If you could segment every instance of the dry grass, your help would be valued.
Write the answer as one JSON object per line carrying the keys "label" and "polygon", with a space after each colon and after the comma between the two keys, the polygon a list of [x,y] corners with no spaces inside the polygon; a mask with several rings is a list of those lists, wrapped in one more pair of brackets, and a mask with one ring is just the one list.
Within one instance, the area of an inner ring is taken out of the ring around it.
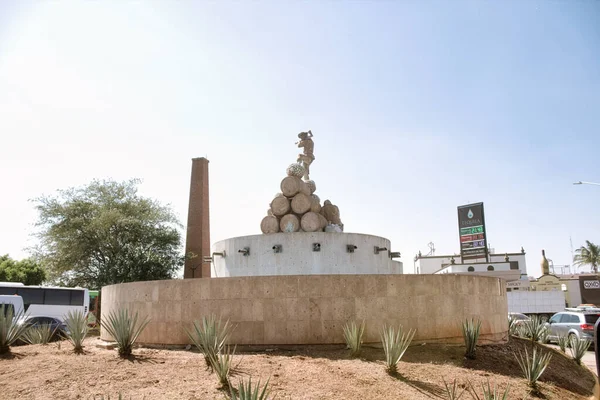
{"label": "dry grass", "polygon": [[[231,378],[232,385],[237,386],[240,379],[268,380],[271,395],[279,399],[396,399],[419,400],[443,398],[445,389],[443,379],[451,383],[455,377],[460,385],[466,384],[467,378],[477,388],[488,381],[502,387],[510,384],[510,399],[530,399],[529,390],[513,355],[514,350],[522,349],[526,341],[516,339],[505,345],[478,347],[477,360],[465,360],[464,346],[418,345],[409,348],[398,365],[400,377],[392,377],[385,372],[383,350],[364,346],[361,359],[352,359],[344,346],[328,347],[304,347],[293,350],[258,351],[253,352],[239,348],[233,363],[241,362],[238,371]],[[112,398],[121,392],[125,398],[140,399],[225,399],[226,395],[215,376],[207,369],[202,355],[196,351],[135,349],[130,359],[120,359],[115,351],[96,348],[99,338],[88,338],[85,343],[86,355],[75,356],[69,346],[52,343],[46,346],[34,345],[14,347],[12,356],[0,358],[0,393],[6,399],[86,399],[95,394],[110,394]],[[576,400],[587,399],[592,393],[594,378],[588,370],[556,351],[539,384],[540,391],[547,399]]]}

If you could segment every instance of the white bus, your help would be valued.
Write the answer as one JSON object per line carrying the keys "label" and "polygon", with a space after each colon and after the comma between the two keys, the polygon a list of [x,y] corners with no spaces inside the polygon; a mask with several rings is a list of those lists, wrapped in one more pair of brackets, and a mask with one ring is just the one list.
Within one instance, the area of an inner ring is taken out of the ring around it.
{"label": "white bus", "polygon": [[47,287],[41,286],[26,286],[21,283],[0,282],[0,295],[16,295],[22,297],[25,314],[27,319],[34,317],[50,317],[63,321],[69,311],[80,311],[87,315],[89,308],[89,294],[88,289],[82,288]]}

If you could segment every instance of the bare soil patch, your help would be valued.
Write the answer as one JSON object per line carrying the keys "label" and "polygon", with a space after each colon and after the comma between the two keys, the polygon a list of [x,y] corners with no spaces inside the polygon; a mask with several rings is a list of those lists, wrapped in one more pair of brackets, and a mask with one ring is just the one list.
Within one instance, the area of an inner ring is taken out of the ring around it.
{"label": "bare soil patch", "polygon": [[[270,379],[271,394],[280,399],[402,399],[413,400],[445,398],[443,379],[451,383],[455,378],[463,387],[469,379],[477,389],[488,380],[502,388],[510,384],[510,399],[532,399],[513,354],[515,350],[522,348],[527,342],[513,338],[507,345],[478,346],[476,360],[464,360],[464,347],[427,344],[410,347],[399,366],[399,376],[393,377],[385,372],[382,349],[365,348],[361,359],[349,359],[347,350],[340,347],[312,347],[254,351],[246,350],[235,357],[240,366],[231,381],[236,385],[240,378]],[[135,356],[127,360],[120,359],[115,351],[97,348],[98,338],[88,338],[83,356],[74,354],[68,342],[14,347],[11,356],[0,358],[0,399],[87,399],[100,395],[116,398],[120,392],[126,399],[227,399],[225,390],[220,389],[216,376],[207,369],[202,355],[194,351],[139,348],[134,351]],[[558,352],[548,348],[554,353],[551,364],[542,377],[541,389],[542,397],[549,399],[587,399],[591,396],[595,381],[591,372]]]}

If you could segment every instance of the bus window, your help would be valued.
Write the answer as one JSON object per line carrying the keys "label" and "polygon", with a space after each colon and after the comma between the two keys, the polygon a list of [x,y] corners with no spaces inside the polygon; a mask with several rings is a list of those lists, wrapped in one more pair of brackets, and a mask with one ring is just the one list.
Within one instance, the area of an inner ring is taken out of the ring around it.
{"label": "bus window", "polygon": [[44,304],[51,305],[70,305],[70,299],[71,291],[67,290],[62,290],[50,289],[45,291],[45,299]]}
{"label": "bus window", "polygon": [[24,288],[22,287],[17,289],[17,294],[23,298],[23,302],[26,310],[31,304],[44,304],[44,290],[37,288]]}
{"label": "bus window", "polygon": [[81,306],[84,305],[84,291],[82,290],[73,290],[75,291],[71,291],[71,295],[70,304],[71,305]]}

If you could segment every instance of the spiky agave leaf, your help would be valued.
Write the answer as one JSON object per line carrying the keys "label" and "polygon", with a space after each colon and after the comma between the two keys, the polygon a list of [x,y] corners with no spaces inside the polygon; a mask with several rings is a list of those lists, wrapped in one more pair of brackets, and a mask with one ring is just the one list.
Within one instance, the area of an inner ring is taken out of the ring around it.
{"label": "spiky agave leaf", "polygon": [[558,336],[558,344],[560,348],[563,353],[566,353],[566,348],[568,347],[569,343],[569,337],[566,335],[562,334]]}
{"label": "spiky agave leaf", "polygon": [[460,392],[460,388],[457,384],[457,382],[456,377],[453,381],[452,385],[449,385],[443,378],[443,380],[445,387],[445,392],[447,400],[458,400],[465,394],[466,390],[466,389],[463,388]]}
{"label": "spiky agave leaf", "polygon": [[14,309],[12,305],[0,304],[0,354],[8,353],[10,350],[10,346],[15,342],[20,339],[29,327],[26,323],[18,324],[19,320],[23,318],[23,313],[21,312],[14,314]]}
{"label": "spiky agave leaf", "polygon": [[88,332],[88,328],[86,315],[81,311],[74,311],[76,312],[69,311],[65,318],[65,322],[67,330],[66,335],[68,340],[73,344],[75,353],[79,353],[83,352],[83,342]]}
{"label": "spiky agave leaf", "polygon": [[22,339],[26,342],[30,344],[38,344],[45,345],[49,343],[59,327],[52,328],[52,324],[44,323],[42,324],[36,324],[29,326],[27,330],[23,334]]}
{"label": "spiky agave leaf", "polygon": [[549,339],[550,332],[548,328],[546,326],[540,333],[539,338],[539,342],[543,344],[544,344],[548,343]]}
{"label": "spiky agave leaf", "polygon": [[591,344],[591,341],[583,339],[573,336],[569,342],[570,346],[569,351],[575,362],[579,365],[581,365],[581,361],[583,357],[587,352]]}
{"label": "spiky agave leaf", "polygon": [[466,349],[465,356],[470,359],[475,359],[476,355],[476,347],[481,327],[481,321],[473,319],[466,319],[462,324],[462,331]]}
{"label": "spiky agave leaf", "polygon": [[234,347],[232,351],[230,346],[224,347],[222,352],[214,356],[211,356],[210,360],[211,366],[213,370],[217,375],[219,379],[220,384],[224,387],[229,387],[229,377],[233,368],[232,361],[233,363],[233,357],[235,353],[236,347]]}
{"label": "spiky agave leaf", "polygon": [[497,385],[492,388],[488,378],[487,385],[482,383],[482,389],[483,393],[481,398],[470,381],[469,382],[469,386],[471,397],[475,400],[507,400],[510,390],[510,384],[508,384],[502,393]]}
{"label": "spiky agave leaf", "polygon": [[356,357],[360,354],[362,347],[362,340],[364,332],[365,326],[364,319],[359,326],[355,321],[345,324],[343,328],[344,333],[344,337],[348,348],[350,349],[351,357]]}
{"label": "spiky agave leaf", "polygon": [[526,348],[524,354],[519,351],[515,356],[524,375],[529,386],[533,388],[537,388],[537,382],[551,361],[552,355],[549,351],[545,353],[534,347],[531,359]]}
{"label": "spiky agave leaf", "polygon": [[131,355],[133,346],[139,336],[151,320],[147,317],[146,317],[138,322],[139,316],[138,311],[134,315],[130,315],[129,311],[125,309],[118,309],[120,310],[113,311],[105,318],[101,322],[101,324],[113,338],[117,343],[118,352],[121,357],[126,357]]}
{"label": "spiky agave leaf", "polygon": [[403,332],[402,326],[399,326],[398,330],[391,326],[384,326],[380,334],[381,338],[382,344],[386,359],[386,370],[391,374],[397,373],[397,365],[403,356],[410,344],[416,331],[411,329],[407,333]]}
{"label": "spiky agave leaf", "polygon": [[536,342],[539,341],[547,335],[547,331],[546,320],[542,317],[535,315],[529,319],[523,321],[522,326],[523,333],[524,337],[530,339],[532,343],[532,348],[535,341]]}
{"label": "spiky agave leaf", "polygon": [[232,387],[230,388],[231,400],[267,400],[269,393],[268,387],[270,378],[268,379],[264,386],[261,387],[260,379],[256,385],[253,385],[250,377],[247,383],[241,380],[238,385],[237,392]]}
{"label": "spiky agave leaf", "polygon": [[516,336],[518,336],[518,330],[519,326],[517,317],[513,315],[511,315],[509,319],[509,327],[508,332],[509,330],[509,335]]}
{"label": "spiky agave leaf", "polygon": [[193,321],[193,331],[184,330],[192,342],[203,355],[208,366],[212,366],[210,360],[219,354],[229,339],[234,328],[228,319],[224,323],[213,314],[202,319],[202,325],[197,321]]}

